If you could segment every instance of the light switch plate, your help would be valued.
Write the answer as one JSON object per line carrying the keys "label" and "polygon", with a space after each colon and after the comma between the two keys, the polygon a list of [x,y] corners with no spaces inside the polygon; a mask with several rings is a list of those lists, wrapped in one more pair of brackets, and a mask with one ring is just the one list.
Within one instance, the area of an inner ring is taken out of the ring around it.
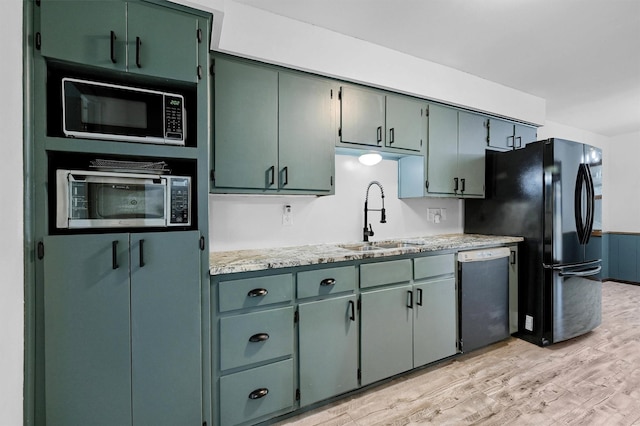
{"label": "light switch plate", "polygon": [[292,226],[293,224],[293,216],[292,209],[291,205],[284,205],[283,210],[282,222],[283,226]]}

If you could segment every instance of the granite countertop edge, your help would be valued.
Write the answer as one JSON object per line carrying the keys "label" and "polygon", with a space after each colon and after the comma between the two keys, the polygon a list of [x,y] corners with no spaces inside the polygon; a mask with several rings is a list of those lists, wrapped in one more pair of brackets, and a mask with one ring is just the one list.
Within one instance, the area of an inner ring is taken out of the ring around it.
{"label": "granite countertop edge", "polygon": [[518,243],[525,240],[521,237],[468,234],[447,234],[420,237],[398,238],[393,240],[413,244],[408,247],[400,247],[360,252],[341,247],[344,243],[336,243],[244,250],[224,251],[210,252],[210,275],[219,275],[303,266],[384,257],[435,251],[472,249]]}

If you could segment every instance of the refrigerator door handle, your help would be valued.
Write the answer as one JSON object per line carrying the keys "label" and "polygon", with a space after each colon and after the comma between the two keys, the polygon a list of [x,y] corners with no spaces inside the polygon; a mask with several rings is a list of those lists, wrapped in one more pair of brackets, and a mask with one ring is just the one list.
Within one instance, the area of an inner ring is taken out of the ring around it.
{"label": "refrigerator door handle", "polygon": [[585,177],[587,185],[587,221],[585,231],[585,239],[584,244],[588,244],[593,229],[595,206],[595,191],[592,177],[589,166],[588,164],[584,164]]}
{"label": "refrigerator door handle", "polygon": [[548,269],[559,271],[563,271],[566,269],[572,269],[589,266],[600,265],[603,259],[594,260],[577,264],[549,264],[543,263],[543,268]]}
{"label": "refrigerator door handle", "polygon": [[580,164],[578,170],[576,180],[574,202],[574,211],[576,227],[578,238],[580,244],[585,244],[588,239],[588,236],[586,232],[588,227],[587,225],[589,213],[589,209],[587,205],[586,218],[583,215],[583,199],[582,195],[584,186],[586,188],[587,196],[587,204],[589,204],[589,193],[588,178],[587,176],[588,172],[585,167],[585,164]]}
{"label": "refrigerator door handle", "polygon": [[559,275],[561,277],[586,277],[596,275],[602,270],[602,266],[598,266],[596,267],[588,270],[576,271],[572,271],[560,272]]}

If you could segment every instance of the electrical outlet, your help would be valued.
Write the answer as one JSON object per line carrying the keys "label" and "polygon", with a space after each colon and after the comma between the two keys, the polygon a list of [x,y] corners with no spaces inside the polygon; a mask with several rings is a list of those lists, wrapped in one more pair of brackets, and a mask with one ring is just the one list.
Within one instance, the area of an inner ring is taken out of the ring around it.
{"label": "electrical outlet", "polygon": [[442,222],[446,220],[446,209],[444,208],[428,208],[427,211],[427,221],[430,222],[434,223],[438,223]]}
{"label": "electrical outlet", "polygon": [[293,216],[292,209],[291,205],[284,205],[283,210],[282,222],[283,226],[292,226],[293,224]]}

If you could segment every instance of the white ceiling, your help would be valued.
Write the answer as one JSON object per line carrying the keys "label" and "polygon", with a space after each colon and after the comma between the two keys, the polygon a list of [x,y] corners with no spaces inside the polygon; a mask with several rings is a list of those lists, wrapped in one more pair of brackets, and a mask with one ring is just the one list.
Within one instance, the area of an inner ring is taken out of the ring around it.
{"label": "white ceiling", "polygon": [[466,72],[547,99],[547,120],[608,136],[614,136],[640,131],[640,0],[234,0],[241,3],[331,30]]}

